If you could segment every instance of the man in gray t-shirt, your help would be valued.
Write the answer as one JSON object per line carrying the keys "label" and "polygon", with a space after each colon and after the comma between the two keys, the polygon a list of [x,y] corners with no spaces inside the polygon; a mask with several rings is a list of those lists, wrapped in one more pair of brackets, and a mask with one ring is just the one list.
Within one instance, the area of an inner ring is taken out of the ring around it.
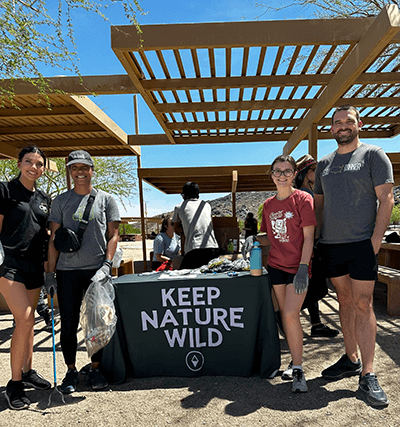
{"label": "man in gray t-shirt", "polygon": [[[387,406],[387,398],[373,371],[373,365],[376,328],[376,321],[372,306],[374,285],[377,277],[377,257],[383,236],[389,222],[393,204],[393,172],[391,162],[381,148],[362,143],[358,137],[362,124],[357,109],[349,105],[345,105],[336,109],[333,115],[331,132],[338,143],[338,149],[318,162],[314,189],[316,214],[318,223],[317,234],[320,233],[319,247],[327,277],[330,277],[338,295],[340,317],[346,352],[339,361],[321,372],[323,377],[335,380],[347,376],[360,375],[359,388],[371,405]],[[362,363],[358,357],[358,346],[360,350]]]}
{"label": "man in gray t-shirt", "polygon": [[181,223],[184,232],[185,240],[184,248],[185,254],[180,267],[181,269],[192,268],[197,268],[206,264],[212,259],[218,255],[218,244],[215,237],[212,224],[211,207],[208,203],[199,199],[199,186],[193,182],[188,182],[183,186],[182,193],[184,201],[175,207],[172,220],[174,224],[175,231],[178,235]]}
{"label": "man in gray t-shirt", "polygon": [[[118,207],[113,197],[104,191],[93,189],[91,181],[94,169],[94,164],[90,154],[82,150],[77,150],[69,154],[67,166],[74,182],[74,188],[56,197],[53,203],[49,219],[51,234],[49,244],[48,267],[45,284],[49,292],[52,288],[57,290],[61,321],[61,346],[65,363],[68,369],[60,388],[63,394],[69,394],[75,392],[78,379],[78,372],[76,368],[77,334],[81,304],[85,293],[95,276],[100,280],[105,279],[111,275],[112,260],[117,247],[120,217]],[[61,227],[70,229],[77,233],[79,224],[82,220],[88,200],[91,195],[95,197],[89,213],[88,221],[79,250],[72,253],[57,252],[54,243],[55,232]],[[108,384],[99,368],[102,354],[102,349],[91,356],[91,367],[89,373],[89,380],[93,390],[99,390],[107,388]]]}

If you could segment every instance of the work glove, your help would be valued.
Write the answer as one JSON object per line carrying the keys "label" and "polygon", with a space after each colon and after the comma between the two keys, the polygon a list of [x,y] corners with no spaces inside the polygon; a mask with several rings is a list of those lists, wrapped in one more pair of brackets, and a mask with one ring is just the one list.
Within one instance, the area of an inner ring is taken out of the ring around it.
{"label": "work glove", "polygon": [[104,283],[108,281],[111,277],[112,263],[110,260],[105,260],[102,265],[91,279],[91,281],[95,282]]}
{"label": "work glove", "polygon": [[3,247],[0,241],[0,267],[3,264],[5,256]]}
{"label": "work glove", "polygon": [[306,264],[300,264],[297,272],[294,278],[293,285],[294,283],[295,291],[297,294],[301,294],[307,291],[309,283],[308,270],[308,265]]}
{"label": "work glove", "polygon": [[254,243],[257,239],[256,236],[252,235],[247,238],[246,239],[242,246],[241,252],[242,254],[243,259],[247,259],[246,258],[247,253],[249,253],[253,247]]}
{"label": "work glove", "polygon": [[48,294],[51,296],[53,296],[57,291],[57,283],[54,272],[48,272],[45,277],[45,281],[44,285],[47,293]]}

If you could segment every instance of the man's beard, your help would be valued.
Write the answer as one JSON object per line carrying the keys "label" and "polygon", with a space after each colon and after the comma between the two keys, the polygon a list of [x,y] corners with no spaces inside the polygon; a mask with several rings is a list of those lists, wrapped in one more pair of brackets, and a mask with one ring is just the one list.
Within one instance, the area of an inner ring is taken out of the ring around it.
{"label": "man's beard", "polygon": [[[349,129],[344,129],[344,131],[350,131],[350,133],[346,132],[347,133],[342,133],[343,132],[342,130],[335,133],[333,135],[335,139],[339,145],[346,145],[351,143],[358,135],[358,131],[354,130],[352,131]],[[339,132],[341,132],[341,136],[340,134],[339,136]]]}

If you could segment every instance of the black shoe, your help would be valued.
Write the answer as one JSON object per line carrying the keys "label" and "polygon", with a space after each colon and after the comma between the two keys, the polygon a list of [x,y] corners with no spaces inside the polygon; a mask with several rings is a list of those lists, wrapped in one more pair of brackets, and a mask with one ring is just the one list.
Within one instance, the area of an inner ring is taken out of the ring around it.
{"label": "black shoe", "polygon": [[[46,325],[44,329],[48,332],[52,333],[52,319],[50,318],[47,322],[46,320]],[[54,316],[54,326],[58,325],[60,323],[60,319],[59,316]]]}
{"label": "black shoe", "polygon": [[98,368],[96,369],[90,369],[89,374],[89,381],[93,390],[97,391],[98,390],[103,390],[108,387],[108,383],[107,381]]}
{"label": "black shoe", "polygon": [[360,378],[358,390],[365,394],[367,398],[368,403],[374,406],[388,406],[388,400],[386,394],[380,386],[377,379],[376,375],[368,373]]}
{"label": "black shoe", "polygon": [[348,357],[345,353],[339,360],[339,361],[322,371],[321,375],[326,379],[335,380],[356,375],[360,375],[362,371],[362,365],[360,360],[354,363]]}
{"label": "black shoe", "polygon": [[10,380],[6,386],[5,397],[7,401],[10,408],[14,410],[19,410],[28,408],[31,402],[26,396],[23,389],[22,381],[14,381]]}
{"label": "black shoe", "polygon": [[339,334],[339,330],[333,329],[328,326],[321,323],[320,324],[312,326],[311,329],[311,336],[314,337],[329,337],[331,338],[336,336]]}
{"label": "black shoe", "polygon": [[61,392],[64,394],[70,394],[76,391],[76,386],[79,381],[78,378],[78,371],[71,368],[70,370],[69,368],[65,376],[60,387]]}
{"label": "black shoe", "polygon": [[38,390],[45,390],[50,388],[52,384],[48,381],[34,369],[30,369],[27,373],[22,373],[22,382],[24,387],[29,388],[34,388]]}

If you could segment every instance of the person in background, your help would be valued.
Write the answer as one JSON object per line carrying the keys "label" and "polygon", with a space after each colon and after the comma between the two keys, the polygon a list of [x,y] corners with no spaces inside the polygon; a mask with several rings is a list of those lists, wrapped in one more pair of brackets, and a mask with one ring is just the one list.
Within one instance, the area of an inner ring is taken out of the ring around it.
{"label": "person in background", "polygon": [[245,220],[244,226],[245,234],[245,239],[246,239],[250,236],[257,235],[258,229],[258,225],[257,221],[254,217],[254,215],[252,212],[248,212],[246,217]]}
{"label": "person in background", "polygon": [[[339,331],[331,328],[321,322],[319,311],[319,306],[318,301],[328,293],[326,278],[321,267],[319,258],[316,247],[314,249],[314,255],[312,261],[312,275],[304,306],[302,308],[307,308],[310,316],[311,326],[311,336],[316,337],[334,337],[338,335]],[[295,180],[295,187],[310,194],[314,197],[314,192],[315,172],[317,163],[311,155],[307,154],[296,161],[298,171]]]}
{"label": "person in background", "polygon": [[[387,396],[379,384],[373,368],[374,352],[377,326],[373,308],[373,293],[378,267],[378,254],[384,234],[387,228],[394,203],[393,190],[393,169],[389,158],[380,147],[362,143],[359,138],[362,123],[358,110],[349,104],[338,107],[333,113],[331,132],[338,145],[337,150],[321,159],[317,165],[314,192],[318,227],[316,235],[319,239],[318,246],[326,274],[332,281],[337,293],[339,304],[339,312],[346,353],[334,364],[322,371],[322,377],[333,380],[351,376],[359,376],[359,393],[365,396],[369,404],[376,406],[387,406],[388,402]],[[362,364],[358,356],[358,347],[360,351]]]}
{"label": "person in background", "polygon": [[192,269],[200,267],[208,263],[209,261],[218,256],[219,252],[218,244],[215,237],[212,223],[211,208],[209,203],[199,199],[200,190],[198,185],[194,182],[187,182],[182,189],[183,202],[175,207],[172,220],[174,224],[175,231],[177,235],[182,224],[185,240],[184,250],[185,254],[181,264],[180,269]]}
{"label": "person in background", "polygon": [[168,215],[162,220],[161,230],[154,240],[153,249],[154,256],[152,262],[152,269],[154,270],[158,268],[162,263],[166,262],[170,265],[172,265],[172,259],[179,254],[180,250],[180,237],[175,233],[173,224],[170,216]]}
{"label": "person in background", "polygon": [[256,237],[262,246],[271,244],[271,248],[268,255],[268,272],[280,309],[285,334],[291,354],[293,363],[292,368],[292,392],[307,392],[308,388],[302,366],[303,338],[303,333],[300,321],[300,311],[306,295],[309,281],[309,265],[313,248],[314,233],[316,222],[312,196],[305,192],[293,188],[293,180],[296,175],[297,167],[295,161],[291,156],[281,155],[274,160],[271,166],[272,179],[277,189],[277,194],[264,202],[262,214],[261,232],[267,232],[266,236],[260,235]]}
{"label": "person in background", "polygon": [[15,327],[12,337],[10,353],[11,359],[11,378],[6,387],[5,396],[10,408],[16,410],[28,408],[31,402],[25,394],[24,388],[33,388],[43,390],[50,388],[51,384],[32,368],[35,312],[41,288],[44,283],[44,255],[47,242],[47,226],[51,203],[51,198],[36,186],[36,182],[42,175],[45,169],[46,158],[42,150],[35,146],[28,146],[20,151],[18,158],[18,167],[20,171],[19,176],[9,182],[0,182],[0,239],[5,255],[4,263],[0,266],[0,291],[13,315],[15,322]]}
{"label": "person in background", "polygon": [[[67,371],[60,387],[62,394],[69,394],[75,392],[78,381],[78,372],[76,368],[77,334],[79,323],[80,310],[84,294],[95,277],[111,277],[112,260],[117,248],[120,217],[117,204],[112,195],[100,190],[94,190],[92,184],[92,178],[94,171],[94,162],[89,153],[83,150],[78,150],[69,153],[67,166],[74,184],[74,188],[56,197],[53,203],[49,220],[51,233],[49,244],[48,259],[48,270],[45,283],[48,294],[52,289],[57,290],[61,322],[61,346]],[[82,242],[78,251],[71,253],[58,252],[54,245],[55,232],[61,227],[66,227],[77,233],[80,221],[83,216],[88,199],[93,189],[95,194],[95,198],[89,214],[88,224],[83,236]],[[93,390],[101,390],[108,387],[107,381],[100,371],[100,366],[102,355],[102,349],[91,356],[91,367],[89,371],[89,381]]]}

